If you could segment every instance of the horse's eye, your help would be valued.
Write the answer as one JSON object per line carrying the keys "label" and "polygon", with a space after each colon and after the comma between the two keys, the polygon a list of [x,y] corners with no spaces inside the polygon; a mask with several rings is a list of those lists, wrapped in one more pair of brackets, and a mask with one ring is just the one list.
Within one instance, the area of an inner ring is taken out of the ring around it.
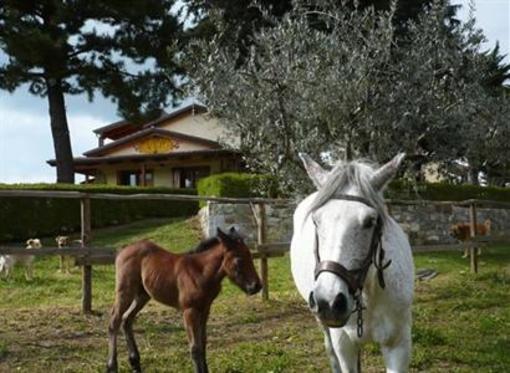
{"label": "horse's eye", "polygon": [[375,224],[375,218],[371,217],[370,217],[366,219],[365,219],[363,223],[363,228],[367,228],[365,229],[372,228]]}

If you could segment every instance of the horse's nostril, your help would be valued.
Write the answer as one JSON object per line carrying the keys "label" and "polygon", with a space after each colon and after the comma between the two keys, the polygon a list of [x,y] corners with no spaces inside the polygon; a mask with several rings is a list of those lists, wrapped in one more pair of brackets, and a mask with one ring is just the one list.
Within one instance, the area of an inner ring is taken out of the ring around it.
{"label": "horse's nostril", "polygon": [[343,293],[341,293],[336,296],[332,305],[332,311],[336,314],[342,314],[346,312],[347,308],[347,299]]}
{"label": "horse's nostril", "polygon": [[317,311],[317,308],[315,299],[313,291],[309,293],[309,306],[313,311]]}

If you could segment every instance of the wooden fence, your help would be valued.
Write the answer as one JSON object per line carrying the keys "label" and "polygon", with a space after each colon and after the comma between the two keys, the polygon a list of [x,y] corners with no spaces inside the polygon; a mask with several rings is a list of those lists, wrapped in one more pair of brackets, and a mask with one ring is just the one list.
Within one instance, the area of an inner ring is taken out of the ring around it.
{"label": "wooden fence", "polygon": [[[0,190],[0,197],[18,197],[63,198],[80,200],[81,234],[81,248],[66,248],[48,247],[29,251],[19,247],[5,246],[0,246],[0,255],[7,254],[42,256],[51,255],[68,255],[76,258],[76,263],[82,267],[82,312],[87,313],[92,313],[92,266],[102,264],[113,264],[117,248],[93,247],[88,246],[92,239],[91,216],[91,200],[95,199],[112,200],[163,200],[186,201],[206,201],[239,204],[250,204],[257,226],[257,242],[254,257],[260,260],[260,272],[263,284],[262,296],[265,301],[269,296],[269,285],[268,258],[283,255],[289,250],[290,242],[267,242],[266,205],[275,204],[289,204],[294,202],[288,199],[210,197],[169,194],[142,194],[124,195],[101,193],[86,193],[71,191],[38,191],[16,190]],[[387,200],[388,205],[452,205],[469,207],[470,211],[471,241],[462,244],[450,245],[429,245],[413,246],[414,251],[422,251],[469,248],[471,271],[478,272],[478,257],[476,253],[476,248],[489,242],[488,238],[476,238],[476,206],[483,206],[510,209],[510,203],[493,201],[476,200],[458,201],[427,201]]]}

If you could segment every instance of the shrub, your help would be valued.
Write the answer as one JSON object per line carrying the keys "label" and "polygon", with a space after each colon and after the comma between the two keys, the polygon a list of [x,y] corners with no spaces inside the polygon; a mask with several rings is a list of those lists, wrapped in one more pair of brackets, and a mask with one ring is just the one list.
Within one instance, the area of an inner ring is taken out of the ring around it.
{"label": "shrub", "polygon": [[[34,197],[0,197],[0,242],[19,240],[23,241],[29,237],[65,234],[80,231],[80,201],[76,199],[46,198]],[[163,201],[159,200],[147,201],[98,200],[92,199],[91,204],[91,211],[92,227],[95,228],[127,223],[144,218],[190,216],[198,212],[198,203],[194,201]],[[60,191],[76,191],[90,193],[134,194],[141,193],[181,194],[196,195],[196,190],[170,188],[130,187],[102,185],[40,184],[0,184],[0,189],[4,189]]]}
{"label": "shrub", "polygon": [[198,194],[202,196],[229,197],[237,197],[241,198],[256,197],[268,197],[278,195],[275,180],[275,179],[268,175],[241,173],[225,173],[221,174],[217,174],[201,179],[198,183]]}
{"label": "shrub", "polygon": [[391,183],[385,195],[388,199],[418,199],[444,201],[461,201],[471,199],[492,200],[497,201],[510,202],[510,189],[498,187],[485,187],[465,184],[459,185],[444,183],[425,183],[411,184],[399,180]]}

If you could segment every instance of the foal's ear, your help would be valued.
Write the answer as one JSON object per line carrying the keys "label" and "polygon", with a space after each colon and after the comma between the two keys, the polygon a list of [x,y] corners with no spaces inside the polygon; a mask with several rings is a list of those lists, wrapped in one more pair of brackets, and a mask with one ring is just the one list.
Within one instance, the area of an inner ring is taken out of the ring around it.
{"label": "foal's ear", "polygon": [[382,191],[387,185],[395,176],[403,161],[406,155],[405,153],[398,153],[394,158],[384,165],[379,168],[371,178],[370,182],[373,188],[378,191]]}
{"label": "foal's ear", "polygon": [[217,236],[221,239],[223,239],[226,235],[218,226],[217,228]]}
{"label": "foal's ear", "polygon": [[306,153],[299,153],[299,156],[302,161],[306,171],[309,177],[312,181],[318,190],[326,181],[329,172],[325,170]]}

